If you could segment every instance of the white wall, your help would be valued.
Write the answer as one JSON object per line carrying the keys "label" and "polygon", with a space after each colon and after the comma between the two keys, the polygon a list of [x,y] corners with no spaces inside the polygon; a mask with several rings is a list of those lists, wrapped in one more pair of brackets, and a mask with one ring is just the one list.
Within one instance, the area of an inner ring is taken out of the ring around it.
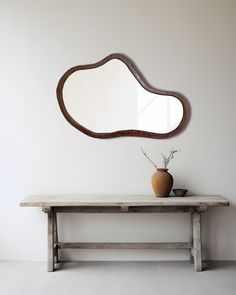
{"label": "white wall", "polygon": [[[39,209],[19,208],[19,202],[30,194],[103,193],[151,194],[150,177],[154,171],[139,150],[142,145],[157,162],[161,160],[160,152],[167,152],[173,147],[181,150],[170,167],[177,187],[187,187],[192,193],[221,194],[231,201],[231,208],[211,209],[204,218],[204,245],[208,259],[236,260],[236,202],[235,187],[236,101],[235,97],[236,89],[235,77],[236,73],[236,2],[228,0],[166,0],[72,1],[52,1],[8,0],[1,3],[0,18],[1,23],[0,70],[1,74],[0,141],[1,148],[0,159],[0,259],[46,260],[46,217]],[[59,78],[70,66],[95,62],[113,52],[125,53],[132,58],[151,84],[163,89],[180,91],[189,99],[192,109],[192,119],[185,133],[168,140],[161,140],[134,138],[120,138],[109,140],[92,139],[82,134],[67,123],[61,113],[56,100],[55,89]],[[90,215],[63,217],[59,221],[62,227],[61,239],[77,240],[136,241],[186,240],[188,236],[188,215],[164,215],[128,215],[124,217],[108,215]],[[177,251],[91,251],[77,251],[72,254],[65,253],[64,257],[84,259],[187,259],[187,254]],[[70,224],[79,222],[74,229],[70,229]]]}

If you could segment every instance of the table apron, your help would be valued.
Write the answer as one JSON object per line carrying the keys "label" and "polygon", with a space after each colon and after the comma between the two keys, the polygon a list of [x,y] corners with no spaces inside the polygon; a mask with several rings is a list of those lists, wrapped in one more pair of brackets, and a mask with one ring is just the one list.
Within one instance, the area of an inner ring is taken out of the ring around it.
{"label": "table apron", "polygon": [[47,213],[52,210],[56,213],[170,213],[177,213],[182,212],[184,213],[197,211],[199,212],[203,212],[207,210],[207,207],[199,206],[58,206],[56,207],[43,207],[42,210],[46,213]]}

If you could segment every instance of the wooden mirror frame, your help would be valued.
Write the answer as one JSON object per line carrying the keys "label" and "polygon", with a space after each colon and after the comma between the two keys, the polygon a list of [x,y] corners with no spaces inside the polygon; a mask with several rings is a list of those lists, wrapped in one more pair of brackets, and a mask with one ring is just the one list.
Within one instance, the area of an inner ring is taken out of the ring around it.
{"label": "wooden mirror frame", "polygon": [[[61,110],[66,120],[73,126],[80,131],[89,136],[95,138],[107,139],[116,137],[127,136],[144,137],[158,139],[164,139],[172,137],[178,134],[183,131],[186,127],[190,119],[190,106],[188,100],[181,94],[177,92],[173,91],[167,91],[158,89],[151,86],[138,69],[132,60],[126,56],[118,53],[114,53],[106,57],[98,62],[92,64],[80,65],[73,67],[66,71],[60,79],[58,83],[56,91],[57,95],[57,99]],[[165,96],[172,96],[176,98],[181,102],[183,109],[183,116],[178,126],[173,130],[167,133],[157,133],[139,130],[132,129],[126,130],[120,130],[113,132],[100,133],[94,132],[80,124],[71,117],[66,108],[63,98],[63,88],[66,81],[68,77],[76,71],[92,69],[99,67],[103,65],[113,59],[117,59],[121,61],[125,64],[136,79],[143,88],[152,93]]]}

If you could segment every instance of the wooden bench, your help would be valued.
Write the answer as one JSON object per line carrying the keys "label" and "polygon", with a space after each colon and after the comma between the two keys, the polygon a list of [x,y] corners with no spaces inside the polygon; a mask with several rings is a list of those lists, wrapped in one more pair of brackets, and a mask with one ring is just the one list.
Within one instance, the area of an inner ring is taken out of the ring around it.
{"label": "wooden bench", "polygon": [[[188,249],[190,256],[190,261],[194,262],[195,271],[202,271],[202,252],[201,229],[201,213],[205,212],[209,207],[224,206],[229,206],[229,202],[224,198],[220,196],[199,196],[177,197],[157,198],[153,196],[121,195],[123,196],[113,195],[102,195],[98,196],[94,195],[79,195],[57,196],[32,196],[28,197],[21,202],[19,206],[26,207],[42,207],[43,212],[47,213],[48,219],[48,272],[54,271],[55,267],[55,263],[59,263],[58,254],[58,249]],[[165,243],[161,242],[155,243],[76,243],[58,242],[57,213],[65,213],[73,213],[162,213],[171,212],[175,213],[188,212],[191,216],[191,227],[189,242],[169,242]]]}

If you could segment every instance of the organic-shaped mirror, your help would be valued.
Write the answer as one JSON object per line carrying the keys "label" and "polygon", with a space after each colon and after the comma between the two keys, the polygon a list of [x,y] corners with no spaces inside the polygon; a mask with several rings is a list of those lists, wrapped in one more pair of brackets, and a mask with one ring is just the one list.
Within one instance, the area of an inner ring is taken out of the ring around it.
{"label": "organic-shaped mirror", "polygon": [[60,80],[57,89],[57,95],[59,104],[63,114],[69,123],[87,135],[98,138],[109,138],[121,136],[138,136],[156,138],[166,138],[175,135],[185,127],[189,118],[189,106],[184,96],[176,92],[159,90],[151,87],[128,57],[120,54],[112,54],[99,62],[94,64],[77,66],[72,68],[65,73]]}

